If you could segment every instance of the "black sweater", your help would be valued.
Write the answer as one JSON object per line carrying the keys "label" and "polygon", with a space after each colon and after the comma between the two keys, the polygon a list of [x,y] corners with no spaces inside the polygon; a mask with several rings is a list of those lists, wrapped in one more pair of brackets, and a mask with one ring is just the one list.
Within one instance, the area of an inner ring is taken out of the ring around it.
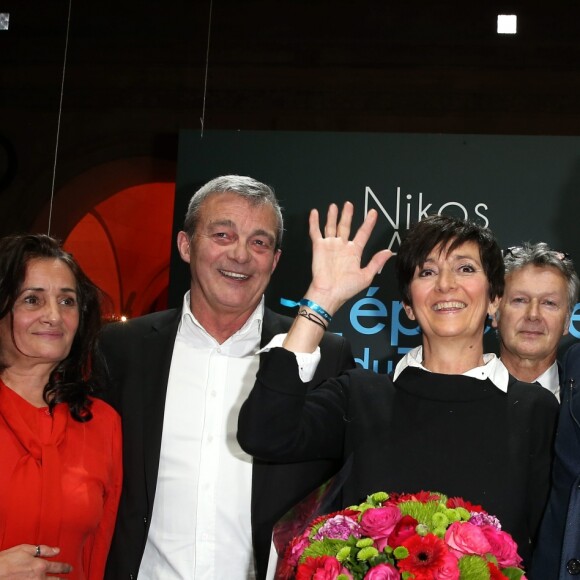
{"label": "black sweater", "polygon": [[347,505],[362,501],[367,494],[380,490],[390,492],[439,491],[451,497],[460,496],[499,517],[504,529],[513,535],[525,560],[529,563],[531,548],[548,494],[553,435],[558,406],[556,398],[542,387],[511,380],[507,395],[488,381],[457,375],[442,375],[407,367],[394,383],[388,376],[357,369],[323,383],[313,390],[300,381],[294,354],[278,347],[265,356],[254,388],[240,413],[238,438],[242,448],[258,458],[275,461],[290,461],[338,457],[344,460],[353,454],[353,469],[344,486],[342,500]]}

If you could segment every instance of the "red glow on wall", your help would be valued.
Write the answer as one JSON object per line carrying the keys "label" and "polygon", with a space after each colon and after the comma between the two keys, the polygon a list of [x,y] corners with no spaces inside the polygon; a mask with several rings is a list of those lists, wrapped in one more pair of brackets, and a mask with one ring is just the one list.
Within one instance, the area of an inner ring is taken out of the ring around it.
{"label": "red glow on wall", "polygon": [[73,254],[89,277],[105,292],[109,299],[104,306],[105,316],[114,319],[124,316],[133,317],[166,307],[170,256],[173,244],[172,235],[175,183],[151,183],[124,189],[96,206],[79,221],[64,242],[65,249]]}

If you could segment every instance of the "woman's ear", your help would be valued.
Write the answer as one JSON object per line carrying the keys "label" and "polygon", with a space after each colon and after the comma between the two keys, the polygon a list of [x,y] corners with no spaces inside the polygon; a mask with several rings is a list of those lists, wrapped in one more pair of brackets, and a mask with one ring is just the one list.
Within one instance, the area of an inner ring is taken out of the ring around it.
{"label": "woman's ear", "polygon": [[488,308],[488,314],[492,319],[493,323],[492,323],[494,327],[497,327],[497,320],[499,317],[499,313],[498,311],[501,300],[501,297],[497,297],[492,301],[490,301]]}
{"label": "woman's ear", "polygon": [[411,305],[409,305],[403,302],[403,307],[409,319],[415,321],[416,319]]}

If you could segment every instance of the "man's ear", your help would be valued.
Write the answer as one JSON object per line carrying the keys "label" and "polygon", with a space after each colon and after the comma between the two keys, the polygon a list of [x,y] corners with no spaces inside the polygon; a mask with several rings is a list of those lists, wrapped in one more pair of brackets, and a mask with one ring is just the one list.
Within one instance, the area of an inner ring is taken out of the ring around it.
{"label": "man's ear", "polygon": [[566,318],[566,319],[563,331],[562,336],[565,336],[569,334],[570,319],[571,315],[567,317]]}
{"label": "man's ear", "polygon": [[411,305],[407,304],[403,302],[403,307],[409,319],[415,321],[416,319]]}
{"label": "man's ear", "polygon": [[280,249],[276,249],[278,250],[275,250],[271,272],[271,274],[273,273],[277,266],[280,258],[281,256],[282,250]]}
{"label": "man's ear", "polygon": [[177,247],[180,255],[183,261],[190,264],[191,255],[190,257],[190,249],[191,241],[189,237],[186,232],[180,231],[177,235]]}

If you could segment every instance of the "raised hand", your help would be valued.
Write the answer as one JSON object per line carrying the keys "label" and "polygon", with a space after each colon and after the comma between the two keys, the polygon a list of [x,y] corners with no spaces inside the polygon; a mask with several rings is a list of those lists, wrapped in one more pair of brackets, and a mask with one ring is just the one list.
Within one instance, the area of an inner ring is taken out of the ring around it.
{"label": "raised hand", "polygon": [[362,254],[377,221],[377,211],[371,210],[351,241],[349,240],[354,210],[352,202],[346,202],[340,215],[336,204],[331,204],[328,210],[326,223],[323,236],[320,230],[318,210],[312,210],[309,218],[310,234],[313,246],[312,282],[305,296],[324,307],[330,314],[334,314],[347,300],[370,285],[374,277],[393,254],[388,250],[383,250],[376,253],[365,267],[361,267]]}
{"label": "raised hand", "polygon": [[[365,267],[361,266],[362,253],[377,221],[377,211],[371,210],[351,241],[349,240],[354,209],[353,204],[346,201],[339,220],[337,204],[330,204],[323,236],[320,229],[318,210],[312,210],[309,218],[310,234],[313,245],[312,281],[304,297],[319,306],[331,316],[350,298],[370,285],[374,277],[393,254],[388,250],[382,250],[376,253]],[[313,353],[323,336],[325,324],[317,311],[306,308],[307,312],[302,309],[301,316],[298,316],[283,343],[284,348],[294,352]]]}

